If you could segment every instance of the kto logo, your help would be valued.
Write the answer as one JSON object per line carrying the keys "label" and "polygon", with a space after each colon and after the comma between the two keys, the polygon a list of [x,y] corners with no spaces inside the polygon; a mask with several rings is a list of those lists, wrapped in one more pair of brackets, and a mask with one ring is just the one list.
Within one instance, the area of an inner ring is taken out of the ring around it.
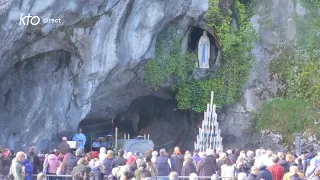
{"label": "kto logo", "polygon": [[27,16],[23,16],[21,13],[19,25],[29,25],[29,21],[31,25],[37,25],[39,24],[41,20],[39,16],[31,16],[29,12]]}

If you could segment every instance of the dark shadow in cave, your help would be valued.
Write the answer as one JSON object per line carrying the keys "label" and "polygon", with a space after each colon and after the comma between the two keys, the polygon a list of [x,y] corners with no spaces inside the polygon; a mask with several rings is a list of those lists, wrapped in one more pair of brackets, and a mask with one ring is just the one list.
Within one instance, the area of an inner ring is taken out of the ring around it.
{"label": "dark shadow in cave", "polygon": [[[84,132],[91,140],[91,137],[101,137],[113,133],[112,128],[119,127],[119,138],[123,138],[123,135],[129,133],[131,138],[133,138],[139,135],[150,134],[150,138],[154,143],[154,149],[157,150],[164,148],[169,151],[173,149],[175,146],[179,146],[182,151],[188,150],[192,151],[195,139],[198,132],[197,126],[202,121],[193,112],[189,111],[177,110],[177,103],[173,100],[164,99],[157,96],[152,95],[148,96],[141,96],[132,101],[126,112],[118,114],[114,119],[112,124],[112,119],[100,120],[92,120],[88,119],[80,122],[79,126],[84,128]],[[91,142],[87,141],[87,149],[90,149]]]}

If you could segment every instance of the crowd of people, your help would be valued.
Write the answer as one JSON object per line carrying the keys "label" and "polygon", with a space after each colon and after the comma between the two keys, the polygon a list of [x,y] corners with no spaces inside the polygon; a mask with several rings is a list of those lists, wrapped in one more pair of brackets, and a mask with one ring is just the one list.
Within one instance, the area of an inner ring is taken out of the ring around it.
{"label": "crowd of people", "polygon": [[[291,153],[286,153],[280,152],[276,154],[270,149],[261,148],[254,152],[235,149],[222,152],[218,149],[217,150],[207,149],[206,152],[198,152],[196,149],[194,152],[186,151],[183,155],[177,146],[170,156],[164,148],[159,151],[160,152],[149,150],[143,154],[138,152],[133,153],[120,149],[115,155],[113,151],[101,148],[100,152],[94,151],[86,153],[80,148],[73,152],[67,142],[67,138],[63,138],[58,148],[45,155],[41,150],[36,156],[34,147],[29,148],[29,153],[8,151],[0,148],[0,180],[4,179],[29,180],[33,179],[32,175],[36,174],[38,180],[45,180],[47,175],[51,180],[61,179],[59,180],[100,180],[104,179],[117,180],[125,180],[129,179],[142,180],[152,179],[156,178],[162,180],[178,180],[180,176],[186,177],[192,180],[198,179],[203,180],[207,178],[229,180],[235,179],[242,180],[315,180],[320,180],[320,153],[317,154],[311,149],[306,153],[298,157]],[[49,176],[48,175],[71,175],[65,177]]]}

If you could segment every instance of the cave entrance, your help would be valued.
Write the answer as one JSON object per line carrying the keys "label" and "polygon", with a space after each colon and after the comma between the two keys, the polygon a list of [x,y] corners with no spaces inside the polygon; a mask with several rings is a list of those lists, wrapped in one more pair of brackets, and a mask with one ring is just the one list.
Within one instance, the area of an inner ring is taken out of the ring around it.
{"label": "cave entrance", "polygon": [[[203,35],[203,31],[205,31],[207,30],[198,27],[194,27],[194,25],[191,30],[190,37],[189,35],[188,50],[190,51],[197,55],[198,53],[198,45],[200,37]],[[209,60],[210,66],[211,68],[214,63],[218,54],[219,49],[218,48],[216,44],[216,43],[215,39],[211,33],[207,31],[208,33],[207,34],[209,38],[210,42],[210,58]]]}
{"label": "cave entrance", "polygon": [[196,119],[190,111],[177,110],[177,101],[170,99],[166,99],[153,95],[146,96],[141,96],[133,100],[127,109],[119,113],[113,118],[107,118],[103,120],[98,120],[86,119],[80,122],[79,127],[84,128],[84,133],[87,137],[86,150],[99,150],[100,147],[105,147],[108,149],[112,147],[112,145],[105,141],[113,142],[112,136],[108,138],[108,135],[114,135],[113,129],[118,126],[118,139],[123,139],[125,134],[130,134],[131,139],[132,139],[140,135],[149,134],[154,144],[154,150],[158,150],[162,148],[166,149],[168,151],[172,151],[174,147],[178,146],[183,151],[188,150],[192,151],[195,139],[198,133],[197,125],[202,121],[200,119],[194,120]]}

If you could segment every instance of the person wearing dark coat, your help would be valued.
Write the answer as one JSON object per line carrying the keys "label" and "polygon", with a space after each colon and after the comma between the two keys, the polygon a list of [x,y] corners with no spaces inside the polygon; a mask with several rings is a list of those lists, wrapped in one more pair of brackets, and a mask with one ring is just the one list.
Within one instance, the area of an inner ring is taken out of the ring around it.
{"label": "person wearing dark coat", "polygon": [[[74,155],[72,152],[71,148],[64,158],[62,167],[62,171],[64,171],[64,174],[67,175],[71,175],[72,171],[75,166],[77,166],[77,162],[78,160]],[[71,178],[66,178],[66,180],[71,180]]]}
{"label": "person wearing dark coat", "polygon": [[260,179],[269,180],[273,180],[272,174],[268,169],[267,171],[267,166],[263,165],[261,165],[259,169],[259,172],[256,179],[258,180]]}
{"label": "person wearing dark coat", "polygon": [[123,156],[124,154],[124,150],[122,149],[121,148],[118,152],[118,157],[114,159],[112,166],[112,168],[119,167],[117,166],[122,166],[126,165],[126,160]]}
{"label": "person wearing dark coat", "polygon": [[259,168],[257,166],[253,166],[252,165],[251,170],[247,178],[245,179],[248,180],[256,180],[257,178],[257,176],[259,172]]}
{"label": "person wearing dark coat", "polygon": [[[206,154],[207,156],[201,160],[199,162],[197,165],[196,171],[199,177],[200,176],[213,176],[211,175],[216,174],[216,167],[215,158],[213,156],[213,150],[209,149],[206,152]],[[199,180],[205,180],[207,179],[203,179],[199,178]]]}
{"label": "person wearing dark coat", "polygon": [[105,176],[109,176],[112,172],[113,158],[113,151],[109,150],[106,155],[107,158],[103,160],[104,170],[104,174]]}
{"label": "person wearing dark coat", "polygon": [[286,160],[285,156],[281,151],[280,153],[279,151],[278,156],[280,159],[278,163],[278,164],[284,168],[284,173],[290,172],[289,171],[290,165]]}
{"label": "person wearing dark coat", "polygon": [[34,153],[35,149],[34,147],[30,147],[29,149],[29,153],[27,155],[28,162],[32,165],[33,169],[32,173],[35,174],[37,174],[43,171],[42,170],[41,168],[40,170],[41,166],[41,162],[39,157]]}
{"label": "person wearing dark coat", "polygon": [[[166,152],[165,149],[160,149],[159,154],[161,155],[157,157],[156,163],[158,171],[158,176],[168,176],[170,174],[170,170],[171,166],[170,163],[171,163],[169,158],[166,156]],[[162,179],[161,177],[160,179]]]}
{"label": "person wearing dark coat", "polygon": [[59,151],[61,154],[65,154],[69,152],[70,146],[67,142],[67,138],[65,136],[64,138],[63,136],[62,141],[58,146],[59,147],[57,147]]}
{"label": "person wearing dark coat", "polygon": [[91,170],[87,165],[88,165],[88,162],[84,159],[86,158],[82,158],[80,159],[79,160],[79,164],[73,168],[71,175],[74,179],[75,180],[83,180],[82,176],[85,172],[87,174],[87,178],[85,179],[89,179],[89,174]]}
{"label": "person wearing dark coat", "polygon": [[4,179],[5,176],[9,174],[9,168],[10,170],[9,164],[8,164],[6,159],[3,153],[0,152],[0,179]]}
{"label": "person wearing dark coat", "polygon": [[184,166],[182,168],[181,172],[181,176],[188,176],[192,173],[196,173],[196,167],[195,167],[193,162],[193,158],[189,157],[186,159],[186,162]]}
{"label": "person wearing dark coat", "polygon": [[177,172],[180,176],[181,174],[182,167],[183,165],[184,157],[181,153],[179,148],[177,147],[175,147],[174,152],[171,156],[171,160],[170,158],[172,165],[172,167],[173,171]]}

